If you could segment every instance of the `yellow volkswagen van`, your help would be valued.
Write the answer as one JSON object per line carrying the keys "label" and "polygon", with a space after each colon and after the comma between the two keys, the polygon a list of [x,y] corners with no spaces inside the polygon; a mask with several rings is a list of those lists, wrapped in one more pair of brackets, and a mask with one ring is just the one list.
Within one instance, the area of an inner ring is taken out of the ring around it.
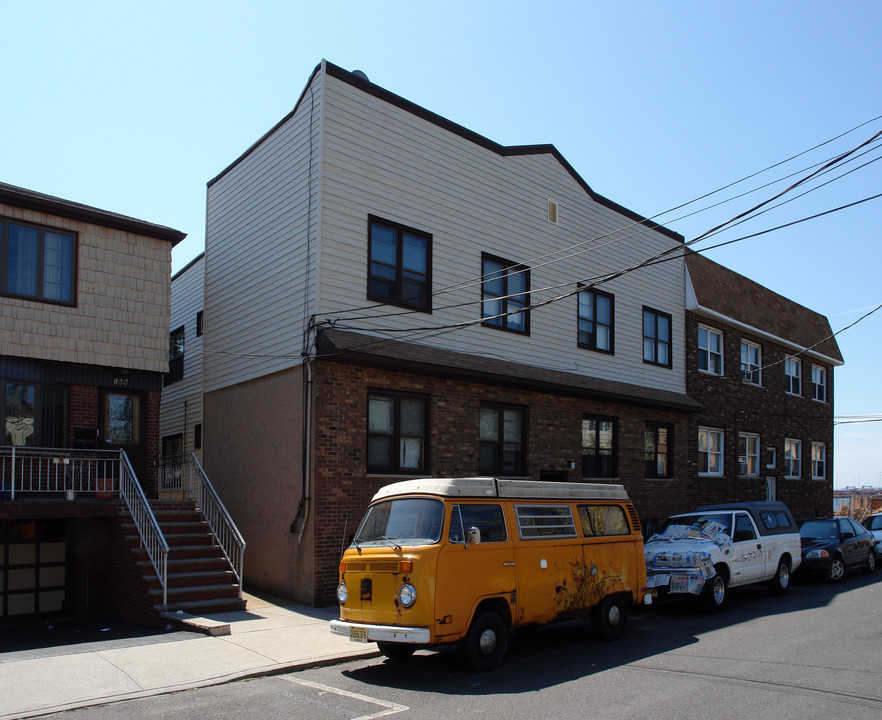
{"label": "yellow volkswagen van", "polygon": [[357,642],[375,642],[389,659],[407,659],[417,648],[459,643],[465,661],[477,671],[498,668],[506,654],[509,631],[569,618],[590,617],[599,637],[613,640],[624,632],[629,607],[648,597],[642,538],[637,514],[622,485],[521,481],[485,477],[407,480],[383,487],[374,497],[351,544],[342,555],[337,593],[341,618],[331,622],[331,631]]}

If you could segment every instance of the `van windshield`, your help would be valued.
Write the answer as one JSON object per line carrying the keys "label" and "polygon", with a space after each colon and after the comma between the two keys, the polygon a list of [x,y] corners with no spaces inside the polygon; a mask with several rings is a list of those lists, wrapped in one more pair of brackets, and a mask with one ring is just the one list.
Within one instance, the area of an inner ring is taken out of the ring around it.
{"label": "van windshield", "polygon": [[369,508],[353,541],[353,545],[360,546],[370,545],[415,546],[436,544],[440,541],[444,512],[444,506],[441,501],[425,498],[397,498],[378,503]]}

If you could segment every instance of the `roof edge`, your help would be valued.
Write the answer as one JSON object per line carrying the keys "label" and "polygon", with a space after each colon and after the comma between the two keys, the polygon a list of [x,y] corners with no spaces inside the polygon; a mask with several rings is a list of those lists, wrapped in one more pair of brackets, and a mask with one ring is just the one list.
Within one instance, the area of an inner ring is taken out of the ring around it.
{"label": "roof edge", "polygon": [[0,202],[34,211],[63,217],[171,242],[173,246],[185,238],[187,234],[169,227],[163,226],[101,209],[0,182]]}

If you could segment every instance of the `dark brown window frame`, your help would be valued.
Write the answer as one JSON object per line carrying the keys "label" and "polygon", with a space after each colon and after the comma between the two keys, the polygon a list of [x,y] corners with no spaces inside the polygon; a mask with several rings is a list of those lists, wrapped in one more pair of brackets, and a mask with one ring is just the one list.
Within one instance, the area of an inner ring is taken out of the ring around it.
{"label": "dark brown window frame", "polygon": [[[600,446],[599,442],[600,436],[600,431],[599,426],[595,433],[596,447],[598,451],[594,456],[588,456],[584,451],[584,443],[582,446],[582,471],[583,477],[613,478],[618,476],[619,429],[617,418],[610,416],[598,415],[587,413],[582,416],[582,431],[584,434],[584,421],[609,422],[612,426],[612,443],[611,468],[609,472],[602,472],[599,470]],[[586,457],[593,457],[593,472],[586,472]]]}
{"label": "dark brown window frame", "polygon": [[[484,473],[509,477],[517,477],[526,475],[527,457],[527,441],[528,433],[527,428],[528,414],[526,406],[489,402],[481,402],[479,412],[479,426],[478,430],[479,440],[479,473]],[[504,422],[504,411],[517,411],[521,417],[521,422],[518,457],[516,467],[507,470],[504,459],[505,449]],[[493,410],[497,412],[497,440],[485,440],[480,437],[480,413],[484,410]],[[481,465],[481,454],[480,450],[490,444],[495,444],[495,460],[493,468]]]}
{"label": "dark brown window frame", "polygon": [[[432,248],[433,238],[430,233],[372,215],[368,215],[367,278],[367,298],[385,304],[389,304],[429,313],[432,313]],[[425,273],[423,284],[424,301],[419,303],[408,302],[402,299],[403,278],[406,271],[404,267],[402,237],[404,233],[422,238],[426,241]],[[373,259],[373,228],[376,224],[394,232],[396,239],[396,257],[394,266]],[[394,293],[388,296],[372,291],[372,285],[379,276],[372,271],[375,263],[394,270]]]}
{"label": "dark brown window frame", "polygon": [[[508,332],[529,336],[530,332],[530,290],[531,280],[529,267],[488,253],[482,253],[481,260],[481,308],[482,326]],[[486,265],[488,261],[501,265],[506,274],[502,278],[504,286],[502,295],[491,294],[487,293],[487,276],[492,273],[487,272]],[[491,320],[485,319],[484,304],[486,300],[501,301],[502,305],[502,312],[498,318],[494,313]],[[525,291],[511,294],[509,287],[509,277],[514,274],[523,274]],[[522,313],[524,320],[523,329],[510,326],[509,318]],[[509,307],[515,295],[524,295],[524,301],[522,309],[513,309]]]}
{"label": "dark brown window frame", "polygon": [[[580,287],[577,297],[577,343],[578,347],[596,352],[613,355],[615,350],[615,304],[614,295],[594,288],[586,287]],[[607,326],[597,320],[597,296],[603,297],[609,300],[610,306],[609,337],[609,349],[597,347],[597,333],[596,329],[597,325]],[[581,342],[582,331],[580,326],[583,320],[594,324],[595,329],[591,336],[594,341],[590,343]],[[581,306],[583,295],[590,295],[594,319],[583,318],[581,311]]]}
{"label": "dark brown window frame", "polygon": [[[672,424],[659,422],[646,422],[644,429],[644,471],[646,479],[671,479],[673,476],[673,459],[674,427]],[[659,444],[659,429],[665,429],[667,433],[667,440],[666,465],[667,470],[666,474],[661,475],[656,472],[648,473],[649,461],[646,456],[645,439],[646,435],[650,432],[654,432],[653,455],[652,464],[654,468],[658,468],[658,458],[660,454],[658,450]]]}
{"label": "dark brown window frame", "polygon": [[[647,306],[643,306],[641,316],[641,324],[643,335],[642,351],[644,364],[654,365],[660,367],[672,368],[673,336],[673,319],[671,314]],[[666,343],[668,351],[667,354],[667,362],[658,362],[660,341],[658,337],[658,332],[659,318],[666,318],[668,322],[668,338]],[[653,315],[655,320],[654,325],[655,336],[651,337],[646,334],[646,317],[647,313]],[[646,354],[646,340],[652,340],[654,348],[654,359],[647,359]]]}
{"label": "dark brown window frame", "polygon": [[[8,297],[31,301],[70,307],[76,307],[77,301],[78,233],[62,228],[43,225],[6,217],[0,217],[0,296]],[[32,295],[12,292],[8,288],[8,273],[9,229],[10,225],[36,230],[38,234],[37,243],[36,293]],[[43,289],[45,258],[45,236],[47,232],[66,236],[71,238],[71,266],[69,271],[70,289],[71,296],[69,300],[65,300],[43,297]]]}
{"label": "dark brown window frame", "polygon": [[[428,395],[417,393],[410,393],[378,388],[369,388],[367,394],[367,409],[365,439],[365,461],[367,472],[373,474],[399,474],[409,475],[427,473],[429,469],[429,424],[430,416],[429,411],[430,399]],[[385,398],[393,400],[394,404],[392,432],[388,434],[370,433],[370,403],[372,398]],[[402,433],[401,420],[401,399],[418,400],[423,401],[423,434],[419,436],[407,433]],[[420,466],[416,468],[410,468],[402,467],[400,461],[400,450],[402,438],[422,437],[422,454]],[[371,462],[370,449],[370,442],[372,435],[380,435],[391,438],[391,446],[390,451],[393,462],[387,465],[383,465]]]}

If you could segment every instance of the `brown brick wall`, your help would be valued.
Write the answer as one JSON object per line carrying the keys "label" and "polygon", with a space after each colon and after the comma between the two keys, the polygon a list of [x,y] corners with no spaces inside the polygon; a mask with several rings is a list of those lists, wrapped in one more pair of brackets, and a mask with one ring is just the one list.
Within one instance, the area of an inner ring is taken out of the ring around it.
{"label": "brown brick wall", "polygon": [[[706,409],[690,419],[687,505],[766,499],[766,477],[776,478],[776,498],[786,503],[797,518],[831,514],[833,499],[833,367],[820,363],[827,369],[827,403],[822,403],[811,400],[811,358],[802,355],[802,393],[799,397],[785,394],[784,347],[725,325],[687,313],[687,394],[704,404]],[[698,471],[698,426],[707,426],[724,430],[724,478],[700,477]],[[723,377],[697,371],[697,340],[699,324],[722,331],[724,339]],[[760,457],[759,478],[740,477],[738,471],[738,435],[742,432],[760,435]],[[762,347],[762,387],[742,383],[740,368],[740,350],[742,338]],[[784,479],[784,438],[800,439],[802,443],[802,479]],[[811,480],[811,442],[826,443],[827,463],[825,480]],[[766,468],[766,447],[776,448],[776,468]]]}
{"label": "brown brick wall", "polygon": [[[316,532],[316,605],[333,602],[340,554],[355,530],[372,495],[383,485],[402,479],[398,476],[379,476],[366,474],[366,436],[367,396],[370,388],[426,394],[429,399],[429,442],[427,475],[441,477],[478,475],[479,411],[482,400],[524,406],[527,410],[527,475],[537,481],[544,472],[562,473],[567,481],[581,481],[581,421],[584,414],[609,416],[618,419],[618,481],[625,485],[643,519],[661,519],[684,508],[686,493],[686,414],[557,395],[335,363],[320,363],[316,370],[316,418],[314,512]],[[643,440],[646,421],[674,425],[674,480],[648,480],[644,477]],[[568,462],[575,461],[575,469],[569,469]]]}

